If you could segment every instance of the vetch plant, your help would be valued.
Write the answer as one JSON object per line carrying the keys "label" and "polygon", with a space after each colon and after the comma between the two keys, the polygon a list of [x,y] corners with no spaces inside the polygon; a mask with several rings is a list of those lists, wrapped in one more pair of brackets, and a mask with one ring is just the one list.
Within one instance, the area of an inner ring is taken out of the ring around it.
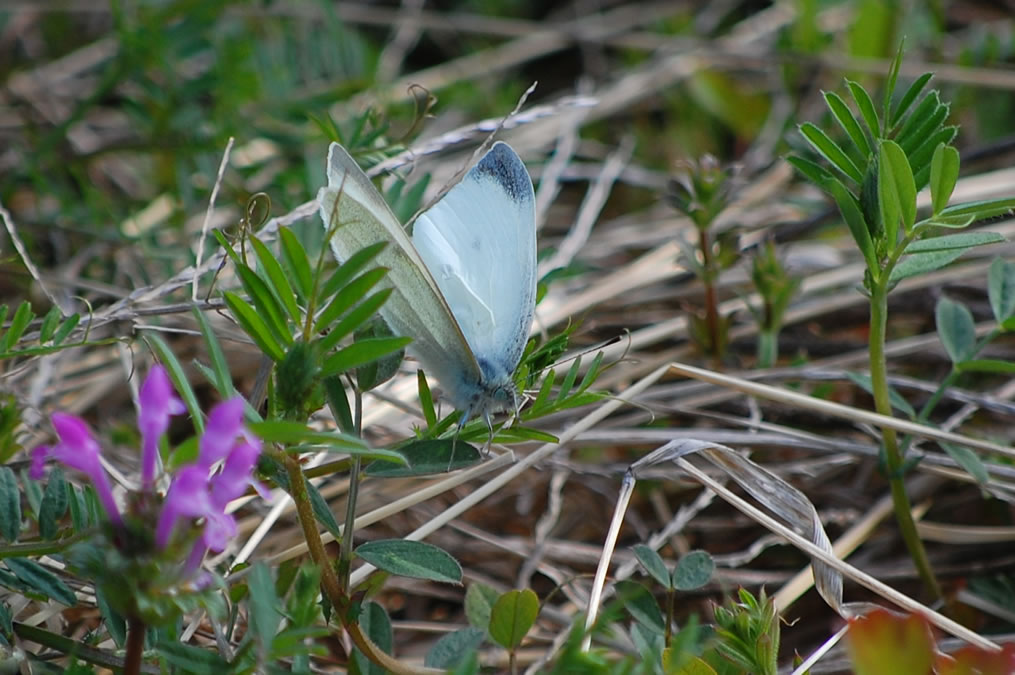
{"label": "vetch plant", "polygon": [[[804,123],[799,132],[831,168],[796,155],[788,160],[806,177],[832,196],[866,264],[862,288],[870,303],[869,350],[871,391],[878,414],[892,415],[892,397],[888,382],[885,348],[889,293],[901,280],[943,267],[973,247],[1005,241],[999,234],[988,232],[959,232],[977,221],[1009,213],[1015,206],[1015,197],[948,206],[959,174],[959,153],[950,144],[958,129],[946,123],[949,109],[936,90],[920,97],[932,76],[929,72],[917,78],[897,101],[894,96],[902,52],[901,47],[891,67],[880,113],[866,90],[856,82],[846,80],[857,113],[836,93],[825,93],[825,100],[832,115],[847,139],[840,143],[814,124]],[[903,539],[928,592],[938,599],[942,594],[914,525],[903,475],[906,465],[905,448],[892,428],[882,429],[884,466],[890,484],[893,506]],[[917,193],[929,185],[932,207],[928,216],[918,220]]]}

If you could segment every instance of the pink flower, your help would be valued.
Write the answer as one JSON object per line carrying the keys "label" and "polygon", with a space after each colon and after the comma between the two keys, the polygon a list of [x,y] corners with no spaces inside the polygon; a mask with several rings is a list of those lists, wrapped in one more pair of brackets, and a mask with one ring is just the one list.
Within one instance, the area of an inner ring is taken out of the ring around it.
{"label": "pink flower", "polygon": [[159,444],[169,425],[169,416],[184,413],[186,409],[182,402],[176,397],[165,368],[156,364],[150,371],[139,392],[139,402],[138,425],[142,438],[142,483],[145,489],[150,489],[154,482],[159,456]]}
{"label": "pink flower", "polygon": [[84,421],[76,416],[56,411],[50,418],[60,442],[51,446],[40,446],[31,451],[32,463],[29,476],[36,480],[43,478],[45,461],[52,459],[87,475],[95,488],[99,499],[107,513],[110,521],[119,526],[123,525],[122,517],[116,504],[108,477],[101,464],[101,448]]}
{"label": "pink flower", "polygon": [[[223,519],[232,519],[212,503],[209,490],[209,478],[207,469],[197,464],[193,464],[181,468],[175,475],[163,504],[156,530],[156,545],[161,549],[168,544],[177,522],[183,518],[197,519],[202,517],[206,520],[205,529],[212,528],[216,533],[210,537],[212,542],[218,544],[221,537],[220,533],[230,529],[229,525],[223,523]],[[231,529],[235,532],[235,520]]]}
{"label": "pink flower", "polygon": [[231,451],[236,443],[238,437],[249,435],[243,424],[244,400],[240,397],[234,397],[216,405],[209,414],[207,425],[199,443],[199,450],[198,463],[206,467],[210,467],[218,461],[225,458]]}
{"label": "pink flower", "polygon": [[236,444],[225,461],[221,471],[211,479],[211,496],[213,503],[224,509],[228,503],[244,494],[248,487],[253,487],[262,497],[267,498],[269,494],[266,488],[253,477],[252,473],[261,452],[260,442],[255,438],[253,443],[243,440]]}

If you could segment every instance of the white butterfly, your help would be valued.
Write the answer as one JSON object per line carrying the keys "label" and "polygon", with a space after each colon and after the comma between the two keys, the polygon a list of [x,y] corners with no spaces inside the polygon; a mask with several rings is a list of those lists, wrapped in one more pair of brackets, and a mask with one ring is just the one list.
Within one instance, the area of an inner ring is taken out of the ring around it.
{"label": "white butterfly", "polygon": [[510,146],[497,141],[462,180],[414,222],[411,240],[374,185],[347,152],[337,142],[330,145],[327,166],[328,185],[318,192],[319,209],[326,229],[334,222],[338,225],[330,243],[339,262],[366,246],[385,240],[389,245],[376,257],[377,264],[389,268],[384,284],[395,289],[379,312],[395,334],[414,338],[408,349],[423,365],[426,372],[436,377],[453,405],[463,413],[462,423],[474,415],[481,415],[490,426],[490,414],[517,407],[517,394],[512,378],[522,356],[533,318],[536,289],[536,242],[533,186],[525,166]]}

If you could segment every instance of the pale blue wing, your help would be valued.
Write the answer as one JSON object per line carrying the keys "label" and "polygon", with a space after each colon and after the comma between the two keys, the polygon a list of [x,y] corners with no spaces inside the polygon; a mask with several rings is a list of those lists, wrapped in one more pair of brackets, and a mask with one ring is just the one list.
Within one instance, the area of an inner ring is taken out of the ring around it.
{"label": "pale blue wing", "polygon": [[504,386],[517,367],[527,340],[534,312],[536,285],[536,241],[533,186],[525,166],[511,147],[498,141],[464,177],[436,204],[418,217],[414,224],[412,240],[451,309],[489,385]]}

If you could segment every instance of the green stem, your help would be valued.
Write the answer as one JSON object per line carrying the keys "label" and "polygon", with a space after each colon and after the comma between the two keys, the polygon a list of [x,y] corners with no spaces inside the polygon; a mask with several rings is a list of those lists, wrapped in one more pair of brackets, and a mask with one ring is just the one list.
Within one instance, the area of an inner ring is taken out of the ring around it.
{"label": "green stem", "polygon": [[719,333],[718,303],[715,285],[715,281],[718,276],[711,250],[711,243],[705,228],[699,228],[699,245],[702,257],[703,273],[703,280],[705,295],[704,299],[707,329],[711,343],[710,347],[714,358],[718,360],[722,357],[722,344]]}
{"label": "green stem", "polygon": [[[343,589],[348,592],[350,579],[354,540],[354,527],[356,510],[358,499],[358,489],[362,464],[360,456],[352,456],[351,461],[345,521],[340,542],[340,551],[338,565],[339,579]],[[362,427],[362,397],[358,388],[353,387],[355,408],[354,413],[355,434],[361,437]]]}
{"label": "green stem", "polygon": [[675,594],[674,589],[671,587],[667,589],[666,604],[666,611],[667,609],[666,619],[664,641],[664,646],[669,647],[672,635],[672,629],[674,617]]}
{"label": "green stem", "polygon": [[[935,599],[942,599],[941,588],[932,570],[922,541],[918,535],[902,473],[904,460],[895,430],[888,428],[882,429],[886,471],[888,475],[894,510],[901,534],[925,587]],[[871,312],[869,342],[870,365],[872,389],[876,411],[881,415],[892,416],[887,377],[885,347],[887,316],[887,290],[883,284],[875,283],[871,293]]]}
{"label": "green stem", "polygon": [[[72,654],[79,660],[107,669],[117,671],[125,668],[125,660],[120,656],[111,652],[94,648],[75,640],[41,628],[15,621],[12,625],[14,632],[19,638],[39,644],[65,654]],[[140,672],[149,675],[159,675],[159,669],[154,665],[141,663]]]}
{"label": "green stem", "polygon": [[778,331],[759,330],[757,349],[757,368],[770,368],[775,364],[778,358]]}

